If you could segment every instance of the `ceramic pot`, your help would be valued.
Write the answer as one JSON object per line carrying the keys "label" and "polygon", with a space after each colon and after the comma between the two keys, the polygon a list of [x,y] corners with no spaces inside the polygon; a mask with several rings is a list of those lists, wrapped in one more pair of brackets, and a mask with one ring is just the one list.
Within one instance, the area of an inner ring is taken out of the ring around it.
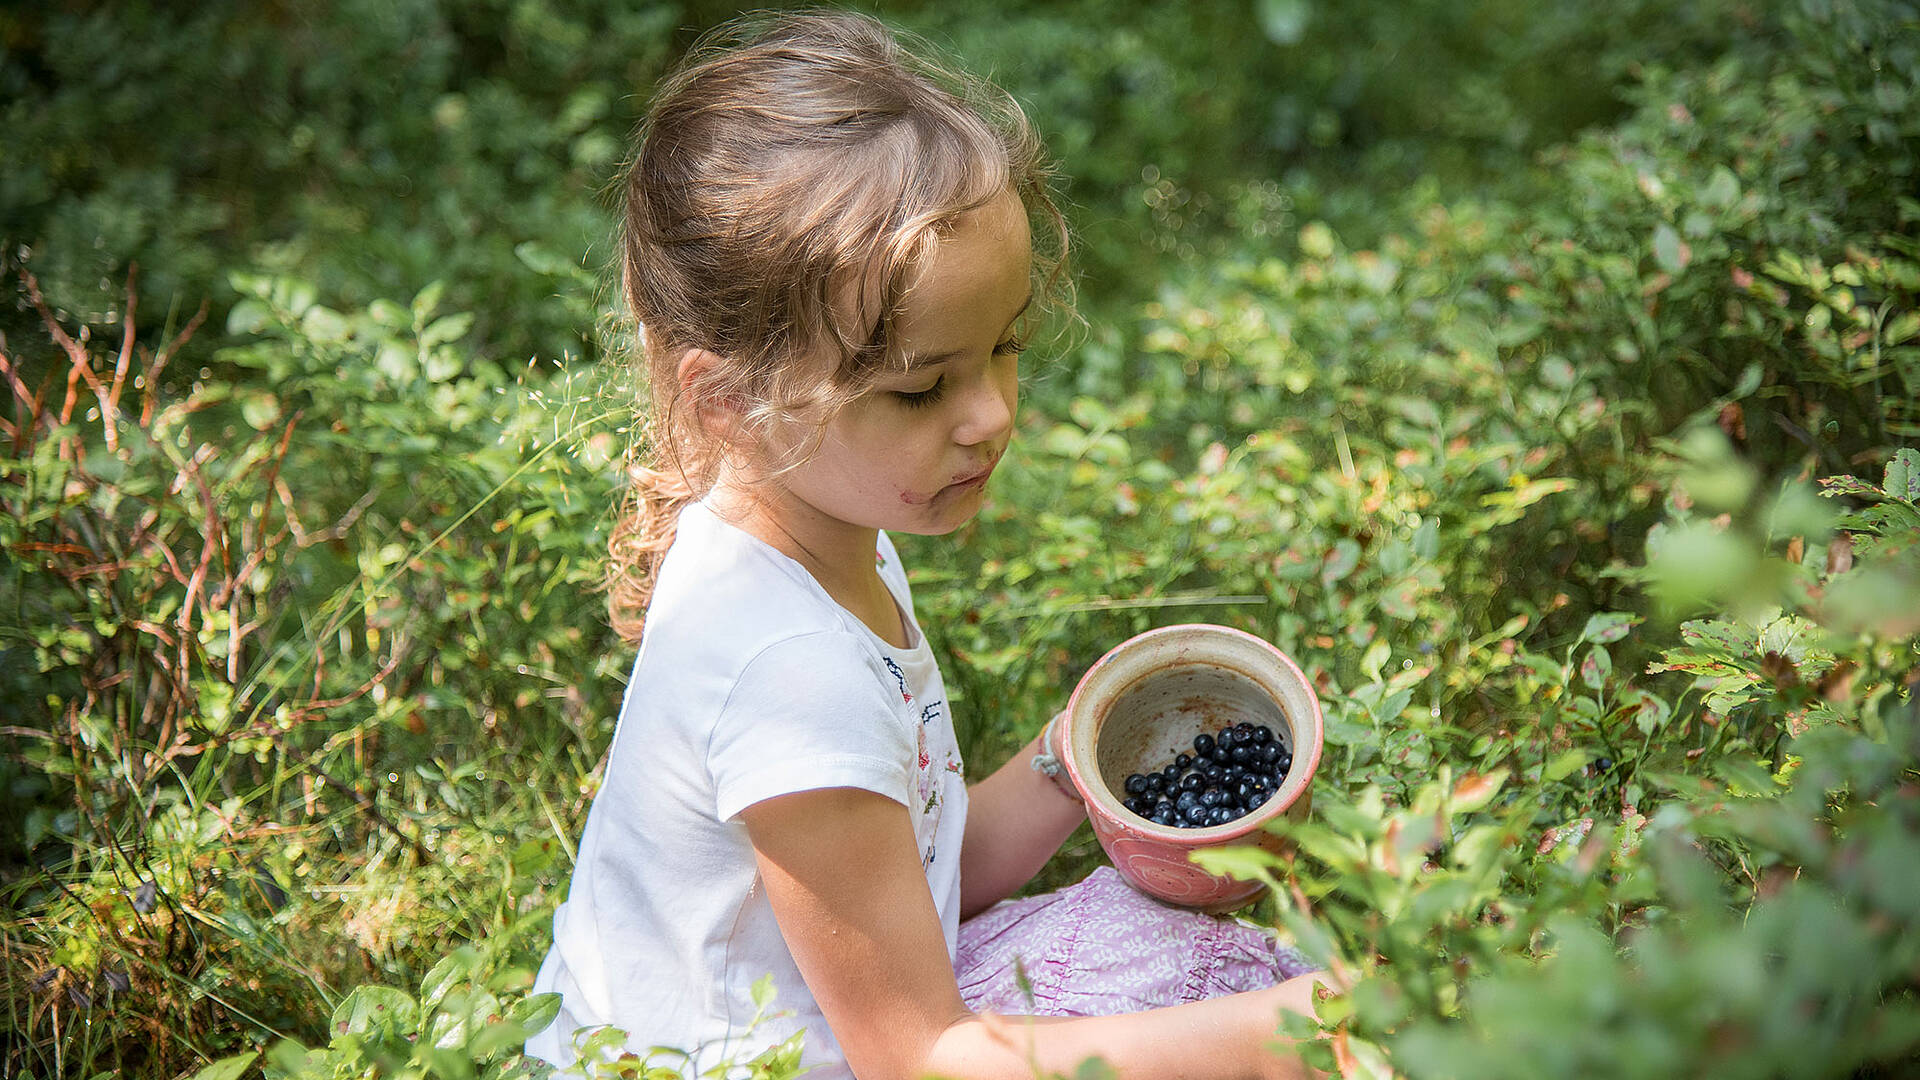
{"label": "ceramic pot", "polygon": [[[1118,872],[1137,889],[1172,904],[1215,912],[1234,909],[1258,898],[1263,885],[1205,872],[1187,858],[1195,850],[1235,844],[1255,844],[1280,853],[1286,844],[1263,827],[1283,815],[1303,818],[1310,808],[1309,784],[1319,764],[1323,743],[1322,712],[1310,683],[1291,659],[1269,643],[1242,631],[1218,625],[1184,624],[1151,630],[1117,645],[1087,671],[1070,698],[1060,737],[1064,769],[1086,804],[1095,834]],[[1194,736],[1244,721],[1269,726],[1292,753],[1293,766],[1277,792],[1252,813],[1223,825],[1192,829],[1159,825],[1124,808],[1124,782],[1129,774],[1164,768],[1179,751],[1191,752]]]}

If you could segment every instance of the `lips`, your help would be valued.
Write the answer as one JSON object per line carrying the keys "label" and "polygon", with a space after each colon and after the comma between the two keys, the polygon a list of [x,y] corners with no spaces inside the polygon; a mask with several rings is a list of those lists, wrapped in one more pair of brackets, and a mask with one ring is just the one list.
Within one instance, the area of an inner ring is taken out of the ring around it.
{"label": "lips", "polygon": [[999,460],[998,454],[983,466],[971,472],[958,476],[951,481],[949,487],[966,487],[984,483],[994,470]]}

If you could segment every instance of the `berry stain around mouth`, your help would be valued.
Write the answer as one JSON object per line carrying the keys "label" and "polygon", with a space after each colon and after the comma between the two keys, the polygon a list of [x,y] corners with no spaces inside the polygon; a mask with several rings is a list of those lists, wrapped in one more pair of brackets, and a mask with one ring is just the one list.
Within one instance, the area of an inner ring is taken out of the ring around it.
{"label": "berry stain around mouth", "polygon": [[901,502],[908,505],[924,505],[942,497],[973,491],[982,488],[990,478],[998,462],[997,458],[978,472],[961,476],[930,495],[923,495],[910,491],[899,492]]}

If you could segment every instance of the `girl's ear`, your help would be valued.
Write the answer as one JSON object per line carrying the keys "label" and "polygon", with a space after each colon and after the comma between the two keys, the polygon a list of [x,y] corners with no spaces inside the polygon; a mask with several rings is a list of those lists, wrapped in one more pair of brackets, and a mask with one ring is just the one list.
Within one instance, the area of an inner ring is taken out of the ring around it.
{"label": "girl's ear", "polygon": [[720,356],[706,349],[690,348],[683,353],[677,366],[677,378],[683,399],[694,409],[701,425],[709,434],[731,444],[739,431],[743,418],[742,404],[735,396],[715,394],[713,373],[725,362]]}

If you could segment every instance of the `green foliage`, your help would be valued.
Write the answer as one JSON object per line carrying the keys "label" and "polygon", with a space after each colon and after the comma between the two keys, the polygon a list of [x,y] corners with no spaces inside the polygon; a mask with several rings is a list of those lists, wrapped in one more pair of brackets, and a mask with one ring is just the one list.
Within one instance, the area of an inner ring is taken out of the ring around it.
{"label": "green foliage", "polygon": [[[55,307],[90,323],[111,319],[130,262],[147,269],[146,296],[189,311],[204,299],[230,303],[220,281],[229,265],[258,265],[311,280],[338,304],[356,306],[446,280],[455,309],[475,313],[474,338],[494,358],[575,354],[596,344],[596,279],[607,256],[608,222],[593,193],[612,177],[634,116],[625,103],[663,70],[684,13],[680,3],[628,5],[615,10],[573,0],[445,4],[434,1],[264,4],[222,1],[191,5],[81,3],[24,8],[0,16],[0,87],[8,138],[0,174],[0,236],[11,258],[23,247]],[[29,319],[0,322],[10,334],[32,327]]]}
{"label": "green foliage", "polygon": [[[952,539],[903,538],[976,772],[1029,738],[1106,647],[1149,626],[1203,619],[1247,628],[1295,655],[1322,697],[1328,738],[1310,820],[1289,828],[1290,857],[1218,856],[1275,888],[1249,915],[1287,929],[1333,973],[1312,1060],[1343,1075],[1895,1075],[1920,1044],[1912,926],[1920,855],[1920,618],[1920,204],[1914,201],[1920,14],[1898,0],[1671,6],[1417,2],[1373,11],[1263,0],[1238,5],[1013,5],[986,23],[954,7],[887,9],[1015,90],[1065,159],[1085,254],[1085,338],[1037,348],[1020,435],[980,517]],[[595,199],[652,77],[722,6],[662,3],[613,14],[568,0],[450,5],[68,5],[2,16],[0,206],[14,308],[0,317],[0,700],[0,852],[8,1074],[504,1077],[545,1073],[516,1051],[554,1006],[528,994],[632,655],[609,634],[595,587],[636,392],[622,372],[563,359],[618,352],[598,274],[611,219]],[[678,1076],[685,1053],[627,1054],[619,1031],[582,1033],[580,1075]],[[1101,856],[1083,833],[1034,886],[1070,881]],[[793,1040],[740,1067],[770,1079],[796,1072]]]}
{"label": "green foliage", "polygon": [[[31,388],[10,356],[4,373],[20,407],[6,427],[0,687],[19,710],[18,749],[1,768],[23,828],[6,833],[10,905],[42,916],[10,930],[9,999],[25,1036],[56,1047],[68,1012],[115,1000],[167,1039],[142,1039],[134,1023],[73,1051],[160,1073],[175,1072],[183,1054],[220,1054],[243,1034],[294,1034],[317,1022],[308,1003],[338,996],[317,973],[353,961],[407,971],[431,965],[443,941],[544,924],[555,859],[591,789],[589,740],[604,735],[608,719],[585,702],[619,692],[594,592],[608,500],[604,467],[620,453],[623,390],[577,372],[517,386],[494,362],[453,349],[467,318],[439,311],[434,287],[409,303],[333,311],[299,280],[236,275],[235,325],[254,339],[221,355],[223,369],[258,372],[244,383],[202,372],[176,397],[167,370],[191,341],[148,349],[131,335],[106,347],[45,317],[71,375],[66,393]],[[514,764],[532,746],[548,767],[528,818]],[[406,879],[409,904],[379,897],[381,878]],[[464,901],[479,880],[493,883],[480,903]]]}

